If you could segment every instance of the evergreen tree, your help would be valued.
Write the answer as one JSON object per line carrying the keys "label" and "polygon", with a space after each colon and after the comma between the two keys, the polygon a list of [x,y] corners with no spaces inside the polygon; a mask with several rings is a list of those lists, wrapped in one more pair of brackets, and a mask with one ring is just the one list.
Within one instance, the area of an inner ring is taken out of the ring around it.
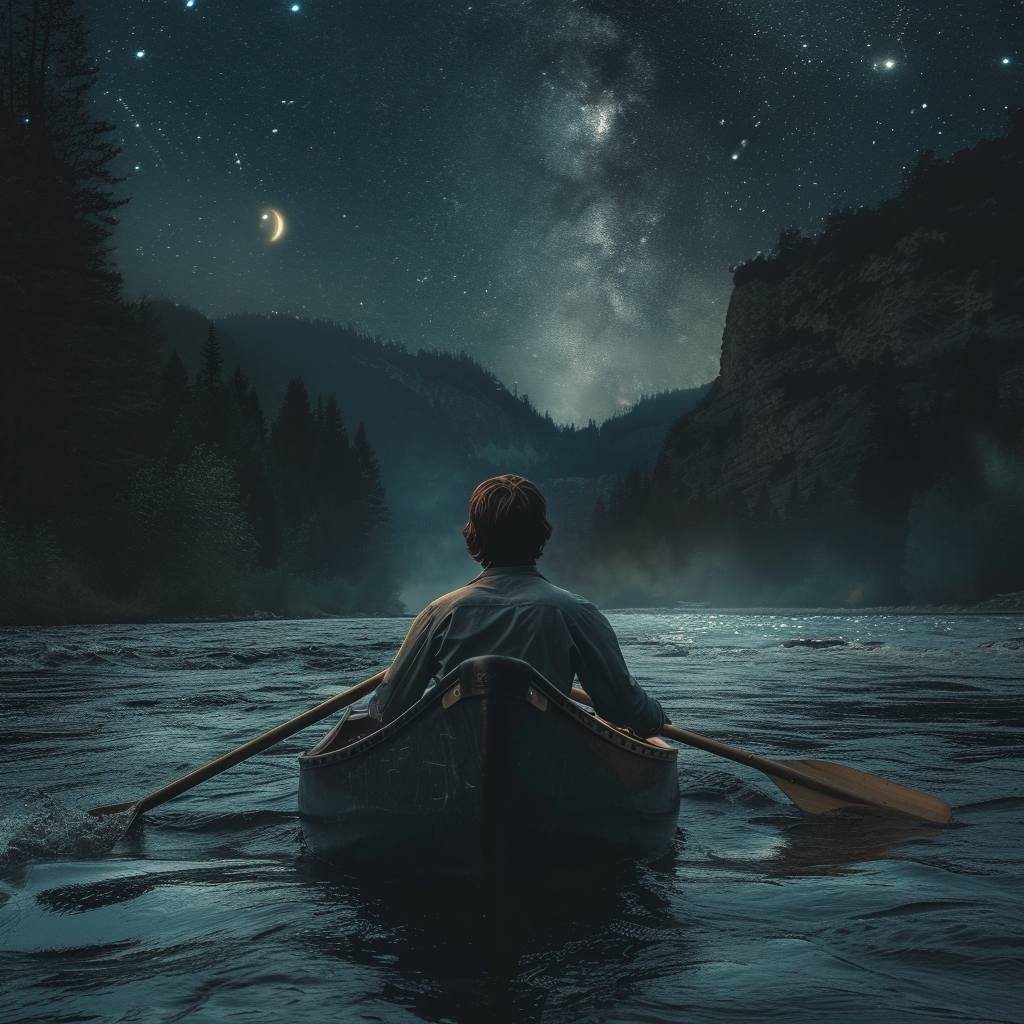
{"label": "evergreen tree", "polygon": [[44,508],[105,476],[116,475],[149,435],[146,430],[128,429],[125,421],[137,420],[143,392],[155,388],[158,371],[153,323],[143,307],[124,307],[119,300],[120,278],[110,263],[107,242],[116,209],[125,201],[113,197],[110,164],[117,151],[106,139],[113,127],[92,117],[85,98],[96,79],[96,68],[88,57],[82,19],[71,0],[8,0],[0,50],[0,238],[0,365],[0,448],[5,462],[0,486],[11,505],[31,510]]}
{"label": "evergreen tree", "polygon": [[164,367],[161,384],[161,394],[162,400],[168,407],[176,412],[183,410],[187,405],[191,397],[191,387],[187,370],[176,350],[171,352]]}
{"label": "evergreen tree", "polygon": [[[375,455],[363,428],[352,445],[334,397],[312,409],[302,378],[292,380],[270,434],[258,396],[240,368],[226,381],[218,329],[211,324],[195,384],[176,352],[161,365],[162,330],[148,302],[124,303],[107,243],[122,199],[114,197],[112,127],[91,117],[86,97],[96,78],[76,0],[8,0],[0,24],[0,414],[0,569],[12,564],[10,537],[26,537],[45,520],[46,573],[62,572],[97,603],[74,615],[108,614],[113,600],[133,616],[250,611],[256,607],[293,611],[315,606],[334,611],[394,609],[395,581],[387,560],[388,511]],[[0,615],[21,606],[33,571],[22,573],[20,588],[0,594]],[[305,580],[295,604],[283,595],[295,589],[294,570],[327,580]]]}
{"label": "evergreen tree", "polygon": [[195,444],[192,420],[193,392],[187,369],[176,351],[172,351],[164,367],[160,387],[160,413],[161,453],[172,470],[185,460]]}
{"label": "evergreen tree", "polygon": [[202,349],[203,365],[199,375],[199,380],[202,387],[207,393],[214,393],[220,389],[222,381],[222,369],[224,360],[220,345],[216,326],[211,322],[208,332],[207,339]]}
{"label": "evergreen tree", "polygon": [[293,567],[304,573],[316,567],[316,558],[310,559],[310,536],[313,514],[313,486],[317,441],[317,426],[304,382],[300,376],[289,380],[285,397],[271,431],[271,447],[283,527],[287,532],[287,559]]}
{"label": "evergreen tree", "polygon": [[360,422],[353,443],[356,462],[358,469],[361,494],[367,532],[371,532],[387,523],[389,519],[385,490],[382,483],[379,465],[365,429],[364,423]]}
{"label": "evergreen tree", "polygon": [[367,435],[364,424],[360,423],[353,441],[353,451],[358,472],[358,487],[361,500],[357,507],[359,517],[354,536],[358,545],[355,555],[355,566],[362,583],[362,590],[369,607],[395,606],[397,590],[396,572],[398,557],[394,547],[392,524],[378,462]]}
{"label": "evergreen tree", "polygon": [[231,398],[228,387],[223,380],[222,371],[224,361],[216,327],[211,322],[202,351],[202,364],[195,381],[195,391],[198,437],[199,441],[227,455],[231,445],[232,417]]}
{"label": "evergreen tree", "polygon": [[13,229],[3,250],[11,265],[27,258],[29,267],[36,287],[24,296],[23,310],[29,321],[45,318],[46,310],[38,306],[39,299],[57,300],[60,313],[70,297],[80,302],[117,300],[121,280],[110,264],[107,244],[116,209],[128,200],[114,198],[112,187],[117,181],[108,167],[118,151],[107,139],[115,126],[92,118],[85,96],[96,82],[97,69],[87,52],[83,16],[75,11],[74,0],[8,0],[6,34],[0,56],[0,144],[4,175],[4,215]]}
{"label": "evergreen tree", "polygon": [[282,544],[282,517],[267,440],[266,422],[257,393],[238,366],[222,391],[225,425],[225,452],[233,465],[238,492],[246,512],[256,546],[256,560],[261,567],[269,568],[277,564]]}
{"label": "evergreen tree", "polygon": [[316,533],[316,561],[326,575],[332,577],[353,575],[355,540],[357,529],[359,491],[355,459],[337,401],[331,394],[325,403],[319,399],[316,415],[318,431],[315,466],[313,471]]}
{"label": "evergreen tree", "polygon": [[315,458],[317,434],[316,422],[310,404],[307,389],[301,376],[289,380],[285,397],[272,430],[272,442],[275,452],[283,467],[290,467],[291,472],[302,481],[302,490],[306,491]]}

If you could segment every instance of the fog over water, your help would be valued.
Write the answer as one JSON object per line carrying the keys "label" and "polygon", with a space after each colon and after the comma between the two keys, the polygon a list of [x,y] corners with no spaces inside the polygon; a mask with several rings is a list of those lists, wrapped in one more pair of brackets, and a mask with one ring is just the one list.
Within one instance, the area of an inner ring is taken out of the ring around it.
{"label": "fog over water", "polygon": [[[870,817],[827,818],[804,815],[758,773],[686,747],[680,754],[682,798],[676,847],[662,863],[631,867],[595,886],[573,885],[580,865],[537,865],[538,902],[489,918],[455,890],[386,888],[330,871],[304,851],[296,812],[297,754],[323,732],[318,725],[146,815],[139,828],[120,839],[117,821],[95,822],[83,809],[139,797],[386,666],[409,624],[404,618],[17,629],[0,632],[0,740],[5,768],[0,783],[0,998],[4,1020],[322,1020],[327,1005],[336,1018],[396,1021],[665,1021],[722,1019],[1020,1021],[1021,852],[1024,623],[1020,616],[742,615],[703,610],[611,613],[629,665],[678,725],[769,757],[824,757],[941,796],[955,808],[949,827],[933,828]],[[845,640],[827,649],[783,645],[793,638]]]}

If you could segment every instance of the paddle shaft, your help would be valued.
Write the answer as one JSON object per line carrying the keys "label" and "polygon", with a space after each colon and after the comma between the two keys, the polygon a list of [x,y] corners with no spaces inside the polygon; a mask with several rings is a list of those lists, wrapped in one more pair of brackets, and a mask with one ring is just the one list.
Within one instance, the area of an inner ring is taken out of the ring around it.
{"label": "paddle shaft", "polygon": [[832,785],[792,766],[768,759],[682,729],[670,724],[662,726],[661,735],[686,744],[749,766],[765,774],[798,784],[833,797],[850,800],[849,791],[841,787]]}
{"label": "paddle shaft", "polygon": [[376,688],[384,678],[385,670],[246,743],[219,758],[140,799],[130,803],[92,809],[88,812],[96,817],[131,809],[136,816],[181,794],[332,714],[336,711],[353,703]]}

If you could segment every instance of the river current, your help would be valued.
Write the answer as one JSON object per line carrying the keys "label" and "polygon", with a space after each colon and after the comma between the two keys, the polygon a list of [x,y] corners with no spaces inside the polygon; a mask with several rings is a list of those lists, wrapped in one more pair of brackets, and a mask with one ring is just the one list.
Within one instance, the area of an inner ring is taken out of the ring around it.
{"label": "river current", "polygon": [[126,835],[119,818],[91,819],[85,809],[139,798],[386,666],[409,625],[408,618],[7,629],[0,640],[0,1021],[109,1021],[662,1022],[695,1021],[1024,1021],[1024,615],[733,614],[702,610],[612,612],[628,664],[678,725],[770,758],[826,758],[940,796],[955,808],[951,824],[940,828],[871,815],[816,817],[801,812],[760,773],[690,748],[681,748],[679,831],[670,856],[581,885],[573,864],[537,864],[539,898],[495,915],[449,888],[387,886],[333,872],[304,850],[296,808],[297,754],[324,733],[327,723],[314,726],[149,813]]}

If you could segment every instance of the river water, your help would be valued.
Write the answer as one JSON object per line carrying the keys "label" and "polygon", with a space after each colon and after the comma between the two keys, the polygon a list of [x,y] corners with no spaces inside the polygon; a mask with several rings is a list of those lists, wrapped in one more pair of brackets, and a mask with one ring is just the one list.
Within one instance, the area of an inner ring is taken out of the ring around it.
{"label": "river water", "polygon": [[[941,796],[955,808],[952,823],[940,829],[868,816],[814,817],[802,813],[757,772],[687,747],[680,752],[680,829],[670,857],[582,884],[573,864],[537,865],[539,898],[500,913],[484,910],[451,888],[411,889],[333,873],[304,851],[296,812],[297,754],[325,731],[319,724],[146,815],[126,836],[118,819],[93,820],[84,809],[138,798],[386,666],[409,624],[406,618],[44,628],[0,631],[0,1018],[4,1021],[533,1021],[554,1022],[801,1021],[1024,1021],[1024,616],[732,614],[701,611],[623,611],[610,614],[631,668],[680,726],[769,757],[829,759]],[[785,645],[793,640],[844,639],[845,646]]]}

